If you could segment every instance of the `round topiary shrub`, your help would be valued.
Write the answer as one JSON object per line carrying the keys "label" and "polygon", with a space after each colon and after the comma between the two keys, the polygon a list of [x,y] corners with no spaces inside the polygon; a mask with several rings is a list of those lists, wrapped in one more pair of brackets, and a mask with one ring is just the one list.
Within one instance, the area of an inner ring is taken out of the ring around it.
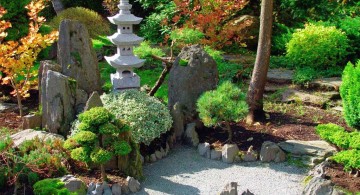
{"label": "round topiary shrub", "polygon": [[206,92],[198,99],[197,104],[197,111],[199,112],[199,116],[205,126],[214,126],[219,124],[225,121],[225,125],[224,129],[228,131],[229,137],[229,141],[232,142],[232,131],[229,122],[233,121],[237,122],[244,118],[248,112],[248,106],[246,102],[246,95],[236,86],[229,81],[225,81],[215,90]]}
{"label": "round topiary shrub", "polygon": [[61,22],[61,21],[65,19],[76,20],[84,24],[88,30],[89,32],[90,37],[94,38],[98,36],[99,35],[109,34],[110,30],[110,26],[108,22],[104,19],[96,12],[86,8],[80,7],[72,7],[74,8],[69,8],[63,11],[58,15],[50,21],[49,25],[54,29],[58,29]]}
{"label": "round topiary shrub", "polygon": [[344,110],[344,116],[346,121],[348,125],[360,130],[360,59],[355,66],[351,63],[348,63],[343,73],[342,78],[342,84],[340,88],[340,94],[342,99]]}
{"label": "round topiary shrub", "polygon": [[34,191],[33,189],[35,195],[48,195],[52,194],[55,195],[73,195],[77,193],[72,193],[66,188],[65,187],[65,183],[60,181],[59,179],[45,179],[40,181],[39,181],[34,184],[33,187]]}
{"label": "round topiary shrub", "polygon": [[121,118],[128,122],[132,133],[133,139],[136,143],[143,143],[148,145],[156,138],[160,137],[161,134],[167,132],[171,128],[172,124],[172,120],[171,116],[167,107],[154,97],[151,97],[144,93],[137,90],[128,90],[116,93],[106,94],[101,97],[104,107],[114,114],[115,114],[117,118]]}
{"label": "round topiary shrub", "polygon": [[296,67],[302,67],[309,66],[315,68],[313,69],[321,70],[340,65],[343,63],[348,54],[347,50],[349,46],[347,37],[345,33],[333,26],[327,27],[319,25],[310,24],[305,26],[305,29],[302,29],[294,33],[293,34],[291,39],[287,45],[286,56],[290,62],[292,64]]}

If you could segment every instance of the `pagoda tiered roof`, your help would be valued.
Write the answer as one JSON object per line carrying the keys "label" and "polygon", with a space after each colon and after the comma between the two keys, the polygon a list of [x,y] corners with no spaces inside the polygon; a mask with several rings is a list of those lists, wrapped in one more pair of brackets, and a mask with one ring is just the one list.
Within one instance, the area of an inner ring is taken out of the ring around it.
{"label": "pagoda tiered roof", "polygon": [[120,56],[119,54],[115,54],[114,56],[109,57],[105,57],[105,58],[109,64],[115,68],[119,69],[130,68],[138,68],[142,66],[145,61],[145,60],[140,59],[136,56]]}
{"label": "pagoda tiered roof", "polygon": [[138,45],[145,39],[134,34],[124,34],[116,33],[111,36],[108,37],[109,40],[114,44],[118,46]]}
{"label": "pagoda tiered roof", "polygon": [[139,24],[142,20],[142,18],[134,16],[133,14],[123,14],[119,13],[114,16],[108,18],[111,23],[118,25],[124,25],[135,24]]}

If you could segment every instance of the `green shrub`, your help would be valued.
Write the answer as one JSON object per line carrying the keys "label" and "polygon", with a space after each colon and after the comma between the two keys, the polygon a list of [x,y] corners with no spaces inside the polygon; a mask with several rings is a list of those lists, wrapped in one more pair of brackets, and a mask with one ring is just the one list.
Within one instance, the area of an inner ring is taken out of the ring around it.
{"label": "green shrub", "polygon": [[170,39],[178,44],[183,45],[194,44],[198,44],[202,38],[203,39],[206,36],[201,32],[195,29],[185,28],[182,29],[178,29],[171,32]]}
{"label": "green shrub", "polygon": [[58,29],[61,22],[61,21],[65,19],[76,20],[84,24],[88,30],[89,31],[89,35],[93,38],[95,38],[100,35],[109,34],[110,32],[110,27],[109,22],[104,19],[97,13],[93,11],[86,8],[80,7],[76,7],[72,8],[69,8],[63,11],[58,15],[50,21],[49,25],[54,29]]}
{"label": "green shrub", "polygon": [[[75,126],[76,130],[74,135],[67,139],[64,144],[65,148],[71,151],[71,158],[87,163],[94,163],[100,165],[103,181],[107,180],[105,172],[104,164],[111,160],[114,156],[121,154],[126,155],[132,151],[129,143],[119,138],[119,136],[125,133],[129,129],[125,123],[125,122],[118,119],[105,108],[101,107],[95,107],[79,115],[79,122]],[[120,148],[119,145],[127,145]],[[123,151],[119,151],[120,149],[124,149]]]}
{"label": "green shrub", "polygon": [[348,148],[360,150],[360,132],[358,131],[350,132],[352,133],[345,131],[345,129],[344,128],[335,124],[330,123],[328,124],[323,124],[319,125],[316,127],[316,131],[319,136],[326,141],[330,142],[343,149],[350,149]]}
{"label": "green shrub", "polygon": [[169,111],[165,105],[164,105],[157,99],[137,90],[127,90],[119,93],[104,94],[101,98],[103,102],[105,107],[113,113],[117,118],[121,118],[127,121],[130,125],[131,133],[135,142],[138,143],[143,143],[147,145],[156,138],[160,137],[161,134],[166,132],[171,129],[172,124],[172,120]]}
{"label": "green shrub", "polygon": [[356,16],[358,17],[347,17],[339,21],[338,27],[345,32],[349,40],[350,49],[349,47],[349,49],[351,53],[348,59],[355,63],[356,60],[360,59],[360,16]]}
{"label": "green shrub", "polygon": [[346,121],[348,125],[358,129],[360,129],[360,98],[359,100],[360,94],[360,59],[355,66],[352,63],[348,63],[343,73],[342,80],[342,84],[340,88],[340,94],[342,99],[344,110],[344,116]]}
{"label": "green shrub", "polygon": [[290,28],[283,24],[279,23],[274,23],[274,26],[272,40],[271,53],[274,55],[282,55],[286,53],[286,44],[291,40],[294,30]]}
{"label": "green shrub", "polygon": [[144,65],[143,68],[151,68],[160,67],[162,63],[161,61],[157,60],[156,60],[151,56],[153,55],[161,57],[165,56],[165,53],[159,48],[154,48],[150,46],[150,42],[146,41],[145,41],[141,43],[140,46],[134,48],[134,54],[140,58],[146,60]]}
{"label": "green shrub", "polygon": [[314,79],[318,76],[318,71],[317,71],[311,67],[304,67],[302,68],[298,68],[295,72],[294,76],[293,77],[293,82],[297,84],[304,84],[308,82],[313,80]]}
{"label": "green shrub", "polygon": [[338,153],[331,158],[338,163],[343,164],[346,171],[350,171],[352,169],[360,169],[360,150],[357,150],[354,149],[350,150],[345,150]]}
{"label": "green shrub", "polygon": [[248,106],[247,106],[245,93],[241,92],[241,90],[229,81],[225,81],[215,90],[206,92],[198,99],[197,104],[197,111],[199,112],[199,116],[202,121],[206,126],[210,126],[217,125],[224,121],[225,121],[226,125],[225,129],[228,131],[229,135],[230,142],[232,137],[232,132],[229,125],[229,122],[233,121],[237,122],[244,118],[248,111]]}
{"label": "green shrub", "polygon": [[46,179],[39,181],[34,184],[33,187],[34,191],[33,189],[35,195],[74,195],[77,193],[71,193],[66,187],[65,189],[65,184],[58,179]]}
{"label": "green shrub", "polygon": [[61,0],[65,8],[82,7],[92,10],[100,14],[104,14],[105,12],[105,11],[102,5],[103,0],[90,0],[92,1],[86,0],[75,0],[77,1],[71,0]]}
{"label": "green shrub", "polygon": [[310,24],[304,27],[305,28],[298,31],[293,34],[291,39],[287,45],[287,52],[286,56],[291,63],[297,67],[304,67],[308,66],[313,68],[317,70],[322,70],[339,65],[341,66],[344,60],[348,54],[347,50],[349,46],[347,37],[343,32],[339,30],[334,27],[326,27],[318,25]]}

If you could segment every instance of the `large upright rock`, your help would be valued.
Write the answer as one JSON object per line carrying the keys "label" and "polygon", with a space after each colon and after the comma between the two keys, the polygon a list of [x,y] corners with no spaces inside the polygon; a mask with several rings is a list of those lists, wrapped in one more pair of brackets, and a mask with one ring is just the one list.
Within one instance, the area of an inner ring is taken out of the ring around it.
{"label": "large upright rock", "polygon": [[42,94],[41,98],[42,106],[42,114],[43,118],[42,123],[42,127],[53,133],[58,133],[63,135],[67,135],[71,124],[75,118],[75,105],[76,85],[76,81],[72,79],[57,72],[52,71],[48,70],[46,75],[46,79],[45,83],[42,83]]}
{"label": "large upright rock", "polygon": [[[180,54],[176,59],[170,72],[169,81],[169,105],[170,110],[173,110],[176,103],[180,109],[183,115],[183,120],[186,121],[183,125],[193,122],[197,115],[196,108],[196,102],[200,95],[209,90],[212,90],[216,88],[218,81],[218,74],[216,62],[204,50],[200,45],[195,45],[183,48]],[[177,136],[179,138],[183,132],[184,128],[180,129],[174,129]],[[179,126],[174,119],[174,128]],[[178,118],[182,117],[176,116]]]}
{"label": "large upright rock", "polygon": [[43,87],[42,84],[45,83],[46,83],[47,75],[47,71],[50,70],[57,72],[61,72],[61,66],[58,64],[50,60],[45,60],[40,62],[40,67],[38,71],[38,79],[39,83],[38,85],[39,91],[39,95],[40,103],[41,105],[41,100],[45,98],[44,96],[46,95],[46,87]]}
{"label": "large upright rock", "polygon": [[87,30],[85,26],[77,21],[65,20],[61,22],[59,30],[58,53],[58,61],[62,68],[62,73],[74,79],[78,82],[78,88],[85,90],[89,94],[95,91],[100,91],[101,89],[99,68],[97,59],[96,54],[92,47],[92,43]]}

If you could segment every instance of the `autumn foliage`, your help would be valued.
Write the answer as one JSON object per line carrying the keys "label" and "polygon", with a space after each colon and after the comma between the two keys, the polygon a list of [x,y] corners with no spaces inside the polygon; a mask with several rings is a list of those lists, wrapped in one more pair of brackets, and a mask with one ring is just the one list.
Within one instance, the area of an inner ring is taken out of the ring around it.
{"label": "autumn foliage", "polygon": [[[45,22],[45,18],[38,16],[39,12],[45,8],[45,0],[33,0],[25,7],[29,10],[28,15],[30,20],[29,25],[29,34],[19,40],[2,42],[7,35],[5,30],[11,27],[11,23],[1,20],[0,21],[0,72],[2,73],[1,80],[1,84],[10,85],[12,86],[14,90],[12,94],[17,97],[20,111],[20,115],[22,115],[22,110],[21,99],[29,96],[28,90],[37,87],[37,79],[32,79],[37,76],[37,71],[33,67],[39,53],[43,49],[51,45],[58,37],[58,32],[54,31],[46,35],[39,34],[39,30],[42,24]],[[4,8],[0,7],[0,18],[7,12]]]}
{"label": "autumn foliage", "polygon": [[212,46],[217,48],[221,48],[234,43],[241,44],[244,37],[239,33],[239,29],[244,28],[252,24],[244,23],[240,25],[229,25],[228,23],[233,19],[238,16],[240,10],[241,10],[248,4],[248,0],[178,0],[174,0],[177,8],[177,13],[172,22],[176,23],[184,18],[186,22],[185,21],[184,27],[196,29],[205,34],[204,44]]}

